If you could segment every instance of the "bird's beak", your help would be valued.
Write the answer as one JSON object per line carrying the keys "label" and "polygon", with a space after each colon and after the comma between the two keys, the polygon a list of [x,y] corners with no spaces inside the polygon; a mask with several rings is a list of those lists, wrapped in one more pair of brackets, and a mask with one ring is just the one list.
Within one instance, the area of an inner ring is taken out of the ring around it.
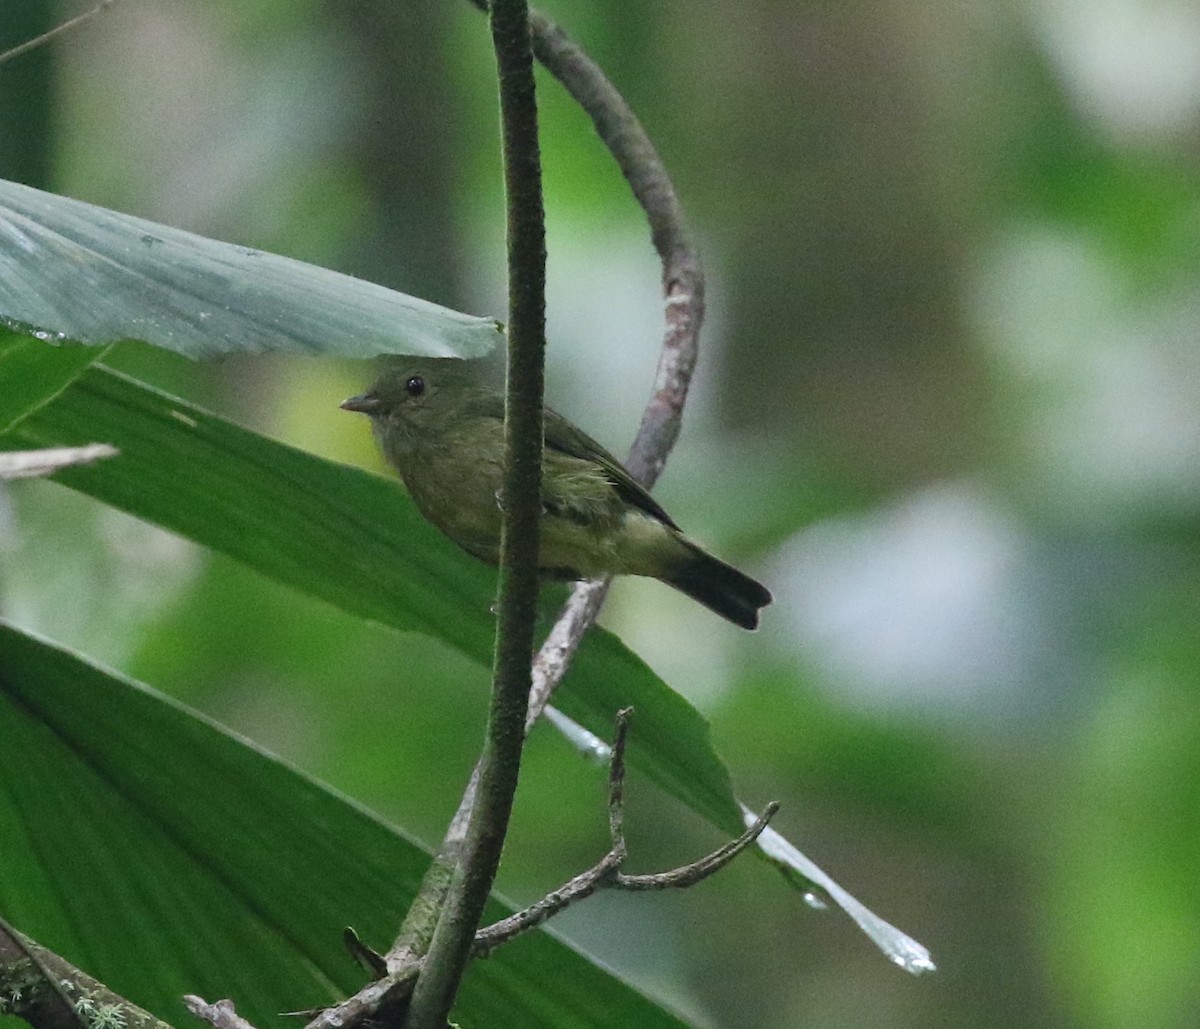
{"label": "bird's beak", "polygon": [[368,392],[352,396],[340,404],[340,409],[370,415],[376,412],[379,406],[379,398],[372,393]]}

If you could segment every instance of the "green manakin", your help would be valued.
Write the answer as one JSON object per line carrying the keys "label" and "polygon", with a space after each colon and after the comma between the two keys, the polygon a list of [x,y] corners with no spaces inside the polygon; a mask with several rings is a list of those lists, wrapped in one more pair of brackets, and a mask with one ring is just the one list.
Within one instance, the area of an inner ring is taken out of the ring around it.
{"label": "green manakin", "polygon": [[[756,629],[759,609],[771,602],[771,594],[763,585],[711,555],[685,536],[669,515],[608,451],[549,407],[544,412],[545,437],[539,565],[543,577],[561,579],[593,578],[607,573],[651,576],[681,591],[742,628]],[[342,402],[341,408],[369,415],[381,451],[401,477],[420,512],[465,551],[491,565],[498,564],[501,528],[500,494],[503,471],[503,394],[478,382],[458,359],[418,359],[395,364],[366,392]]]}

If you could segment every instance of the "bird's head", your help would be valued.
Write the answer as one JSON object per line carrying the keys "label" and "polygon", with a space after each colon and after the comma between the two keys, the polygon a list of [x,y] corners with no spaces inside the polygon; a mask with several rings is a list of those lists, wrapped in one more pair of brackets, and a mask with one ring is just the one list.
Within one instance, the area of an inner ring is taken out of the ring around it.
{"label": "bird's head", "polygon": [[397,451],[412,446],[422,435],[443,433],[452,428],[466,400],[479,390],[470,362],[451,358],[399,359],[384,371],[369,389],[342,402],[341,409],[366,414],[371,418],[373,429],[386,453],[398,460],[400,455]]}

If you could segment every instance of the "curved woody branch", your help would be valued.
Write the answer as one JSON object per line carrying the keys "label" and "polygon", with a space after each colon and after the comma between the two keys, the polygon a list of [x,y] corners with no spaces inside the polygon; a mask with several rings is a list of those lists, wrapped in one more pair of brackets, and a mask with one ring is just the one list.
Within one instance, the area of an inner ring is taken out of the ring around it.
{"label": "curved woody branch", "polygon": [[[664,163],[638,118],[595,61],[550,18],[533,8],[530,15],[534,54],[590,116],[598,135],[613,156],[647,218],[654,247],[661,261],[665,327],[653,389],[625,464],[634,477],[649,489],[656,482],[677,439],[698,352],[699,337],[704,315],[704,273],[682,207]],[[582,639],[598,615],[610,584],[608,578],[578,584],[535,659],[527,728],[536,721],[560,683]],[[487,9],[483,0],[472,0],[482,9]]]}

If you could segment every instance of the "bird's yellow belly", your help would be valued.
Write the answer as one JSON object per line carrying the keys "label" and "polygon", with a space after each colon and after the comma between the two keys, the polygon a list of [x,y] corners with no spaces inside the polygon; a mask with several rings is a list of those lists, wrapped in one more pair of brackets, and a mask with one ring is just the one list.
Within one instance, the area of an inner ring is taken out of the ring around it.
{"label": "bird's yellow belly", "polygon": [[[540,520],[539,569],[553,578],[590,578],[609,573],[657,576],[663,569],[663,557],[676,547],[674,532],[657,519],[618,500],[607,483],[590,497],[577,488],[571,491],[572,504],[565,504],[559,497],[550,497]],[[486,462],[482,474],[478,464],[470,482],[433,468],[410,484],[410,491],[420,511],[460,547],[487,564],[498,564],[502,514],[497,496],[501,477],[499,467]]]}

